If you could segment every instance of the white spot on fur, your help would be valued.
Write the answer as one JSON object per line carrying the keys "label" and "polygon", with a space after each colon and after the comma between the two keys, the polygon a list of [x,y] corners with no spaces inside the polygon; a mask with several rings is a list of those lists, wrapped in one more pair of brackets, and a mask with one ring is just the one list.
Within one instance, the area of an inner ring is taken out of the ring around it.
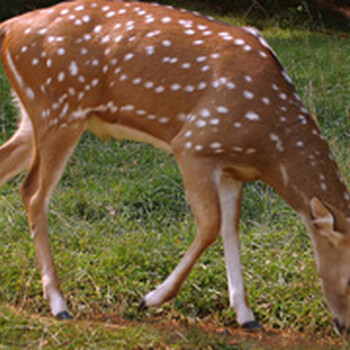
{"label": "white spot on fur", "polygon": [[74,76],[78,75],[79,70],[78,67],[77,63],[74,61],[73,60],[70,64],[69,69],[71,75]]}
{"label": "white spot on fur", "polygon": [[245,118],[251,121],[258,121],[260,120],[260,116],[256,113],[252,111],[248,111],[245,115]]}
{"label": "white spot on fur", "polygon": [[165,91],[165,88],[162,86],[158,86],[155,88],[155,92],[157,93],[161,93]]}
{"label": "white spot on fur", "polygon": [[30,100],[34,100],[35,96],[35,95],[34,91],[30,88],[27,88],[26,91],[27,96]]}
{"label": "white spot on fur", "polygon": [[111,11],[106,14],[106,18],[110,18],[115,16],[116,14],[116,12],[115,11]]}
{"label": "white spot on fur", "polygon": [[129,53],[124,56],[124,61],[128,61],[132,59],[135,55],[133,53]]}
{"label": "white spot on fur", "polygon": [[162,42],[162,46],[165,47],[170,47],[172,45],[170,40],[165,40],[163,41]]}
{"label": "white spot on fur", "polygon": [[218,106],[216,109],[218,113],[222,114],[226,114],[230,111],[229,110],[227,107],[223,106]]}
{"label": "white spot on fur", "polygon": [[254,94],[252,92],[248,91],[244,91],[243,94],[246,99],[252,99],[254,98]]}
{"label": "white spot on fur", "polygon": [[175,83],[176,84],[172,84],[170,88],[172,89],[170,90],[177,91],[181,89],[181,86],[179,84]]}
{"label": "white spot on fur", "polygon": [[63,55],[67,52],[66,51],[64,48],[59,48],[57,51],[58,55],[62,56]]}
{"label": "white spot on fur", "polygon": [[211,114],[209,110],[207,109],[202,109],[199,114],[203,117],[205,118],[210,117]]}

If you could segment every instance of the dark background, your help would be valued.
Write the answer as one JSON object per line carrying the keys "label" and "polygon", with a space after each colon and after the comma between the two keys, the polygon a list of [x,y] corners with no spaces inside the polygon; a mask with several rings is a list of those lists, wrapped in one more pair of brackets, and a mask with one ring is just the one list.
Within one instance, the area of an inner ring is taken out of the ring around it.
{"label": "dark background", "polygon": [[[181,7],[191,8],[195,10],[206,11],[220,15],[230,15],[234,14],[243,15],[247,17],[251,20],[253,25],[259,26],[264,20],[275,18],[281,26],[296,25],[300,24],[304,26],[330,28],[348,32],[350,33],[350,0],[159,0],[158,3],[171,4]],[[0,21],[1,21],[19,14],[36,8],[45,7],[61,2],[56,0],[0,0]],[[155,0],[148,0],[153,2]]]}

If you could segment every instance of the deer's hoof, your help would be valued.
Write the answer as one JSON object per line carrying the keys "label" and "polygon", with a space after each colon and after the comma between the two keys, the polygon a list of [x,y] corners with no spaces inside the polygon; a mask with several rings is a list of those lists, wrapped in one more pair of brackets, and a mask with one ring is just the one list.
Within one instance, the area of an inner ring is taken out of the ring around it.
{"label": "deer's hoof", "polygon": [[138,308],[138,312],[140,313],[145,311],[149,308],[148,307],[146,303],[145,299],[142,299],[142,300],[139,305]]}
{"label": "deer's hoof", "polygon": [[56,315],[56,317],[59,321],[60,320],[72,320],[72,316],[66,311],[63,311],[59,313]]}
{"label": "deer's hoof", "polygon": [[263,330],[262,326],[256,321],[255,320],[253,321],[249,321],[241,325],[243,329],[255,332],[258,332]]}

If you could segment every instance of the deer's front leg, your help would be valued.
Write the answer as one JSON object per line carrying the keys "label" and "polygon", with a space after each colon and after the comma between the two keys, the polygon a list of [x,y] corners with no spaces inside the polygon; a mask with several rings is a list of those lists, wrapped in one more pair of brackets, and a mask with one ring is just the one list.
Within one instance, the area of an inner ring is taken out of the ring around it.
{"label": "deer's front leg", "polygon": [[238,226],[241,200],[242,182],[226,177],[222,177],[218,182],[221,213],[221,233],[223,241],[228,280],[230,306],[234,308],[236,313],[238,323],[248,329],[260,329],[261,327],[255,320],[253,313],[247,301],[244,285],[240,260],[239,243],[239,237]]}
{"label": "deer's front leg", "polygon": [[180,157],[179,163],[183,178],[187,194],[191,203],[192,209],[198,228],[197,234],[192,244],[175,269],[166,280],[153,291],[146,295],[141,306],[154,306],[159,305],[164,302],[175,296],[187,276],[195,263],[204,250],[218,238],[220,223],[220,209],[217,188],[214,180],[216,168],[215,162],[209,160],[188,158]]}

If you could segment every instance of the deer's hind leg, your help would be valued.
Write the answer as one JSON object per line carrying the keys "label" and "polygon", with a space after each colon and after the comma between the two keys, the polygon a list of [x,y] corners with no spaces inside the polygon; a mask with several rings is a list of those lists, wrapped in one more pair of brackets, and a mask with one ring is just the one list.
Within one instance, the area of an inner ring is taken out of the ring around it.
{"label": "deer's hind leg", "polygon": [[44,296],[49,302],[52,314],[61,319],[70,319],[66,302],[62,293],[50,247],[47,220],[47,213],[49,201],[51,193],[58,182],[61,176],[67,161],[75,148],[84,130],[83,125],[75,125],[79,127],[68,126],[64,128],[57,126],[43,134],[35,140],[34,149],[35,154],[33,163],[21,188],[22,198],[26,209],[31,233],[34,243],[37,258],[42,280]]}
{"label": "deer's hind leg", "polygon": [[33,150],[32,151],[33,139],[33,131],[31,122],[24,108],[20,106],[21,121],[17,130],[13,136],[4,144],[0,148],[0,186],[5,183],[13,177],[23,171],[29,168],[32,160]]}

